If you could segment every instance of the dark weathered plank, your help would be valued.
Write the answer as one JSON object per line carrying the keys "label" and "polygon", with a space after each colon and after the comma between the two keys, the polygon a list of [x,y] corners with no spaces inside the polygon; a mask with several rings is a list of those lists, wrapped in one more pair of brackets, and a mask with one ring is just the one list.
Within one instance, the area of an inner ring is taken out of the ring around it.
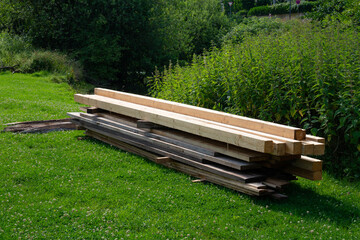
{"label": "dark weathered plank", "polygon": [[90,130],[110,137],[143,149],[160,155],[169,157],[177,161],[190,165],[194,167],[218,174],[219,175],[232,179],[246,183],[249,182],[260,181],[265,179],[265,175],[249,172],[243,172],[229,169],[225,170],[216,166],[201,163],[189,158],[181,156],[173,152],[166,151],[152,145],[147,142],[142,142],[137,139],[124,135],[118,132],[115,132],[97,125],[89,123],[84,121],[78,120],[81,125]]}
{"label": "dark weathered plank", "polygon": [[119,134],[123,134],[127,135],[131,137],[137,138],[137,141],[143,142],[157,147],[163,149],[167,151],[171,151],[175,153],[185,155],[199,161],[208,161],[218,163],[235,169],[242,170],[247,170],[251,169],[260,168],[261,165],[254,163],[250,163],[239,160],[234,158],[223,156],[220,157],[214,156],[214,152],[208,150],[194,145],[155,134],[132,127],[125,124],[119,123],[99,117],[87,114],[80,114],[71,113],[70,116],[109,129]]}
{"label": "dark weathered plank", "polygon": [[37,133],[41,132],[42,133],[52,131],[72,130],[76,130],[77,129],[77,125],[73,124],[70,119],[59,119],[55,120],[33,121],[22,122],[8,123],[8,127],[7,127],[2,131],[7,132],[11,132],[30,133]]}
{"label": "dark weathered plank", "polygon": [[[168,157],[164,157],[165,161],[158,161],[157,163],[162,165],[176,170],[209,182],[217,184],[239,192],[254,196],[262,196],[270,194],[272,192],[251,183],[243,183],[217,175],[213,173],[184,164],[173,160]],[[148,152],[142,149],[120,141],[92,131],[87,129],[87,135],[91,136],[105,142],[120,148],[120,149],[134,153],[145,157],[155,162],[163,157],[159,157],[150,152]]]}

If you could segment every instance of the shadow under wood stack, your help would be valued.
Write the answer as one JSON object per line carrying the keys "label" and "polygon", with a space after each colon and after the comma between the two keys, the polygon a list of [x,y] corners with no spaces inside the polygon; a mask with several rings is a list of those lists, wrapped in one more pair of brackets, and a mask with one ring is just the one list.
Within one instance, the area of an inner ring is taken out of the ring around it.
{"label": "shadow under wood stack", "polygon": [[155,98],[105,89],[96,88],[93,95],[75,94],[75,101],[91,107],[81,108],[85,113],[81,112],[68,113],[74,123],[86,129],[86,134],[124,150],[137,154],[164,166],[183,172],[199,179],[217,184],[246,194],[258,196],[270,196],[276,199],[286,198],[286,195],[280,193],[297,176],[313,180],[322,180],[322,161],[306,155],[323,155],[325,150],[325,142],[323,138],[309,135],[302,129],[235,115]]}

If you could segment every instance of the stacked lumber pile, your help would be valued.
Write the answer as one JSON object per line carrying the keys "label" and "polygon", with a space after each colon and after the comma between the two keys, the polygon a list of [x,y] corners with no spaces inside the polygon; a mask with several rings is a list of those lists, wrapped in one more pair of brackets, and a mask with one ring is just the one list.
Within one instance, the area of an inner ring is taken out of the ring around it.
{"label": "stacked lumber pile", "polygon": [[208,181],[249,195],[262,196],[268,195],[278,199],[286,197],[281,191],[297,176],[313,180],[320,180],[322,176],[322,161],[306,155],[324,155],[325,148],[324,139],[309,135],[302,129],[244,117],[188,105],[132,94],[111,90],[96,88],[94,95],[75,94],[75,101],[92,107],[82,108],[86,113],[80,112],[68,113],[74,123],[85,129],[87,135],[108,143],[127,151],[140,155],[160,164],[196,177],[201,181]]}

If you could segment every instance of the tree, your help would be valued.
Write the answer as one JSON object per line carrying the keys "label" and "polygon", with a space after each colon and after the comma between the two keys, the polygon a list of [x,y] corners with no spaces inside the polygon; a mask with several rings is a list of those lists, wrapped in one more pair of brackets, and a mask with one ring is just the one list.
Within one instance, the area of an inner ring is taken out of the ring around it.
{"label": "tree", "polygon": [[14,33],[28,36],[36,47],[62,51],[81,61],[83,65],[87,79],[94,83],[133,90],[141,85],[144,77],[151,74],[155,66],[167,65],[171,61],[186,61],[192,58],[193,53],[199,53],[211,46],[212,42],[219,43],[224,30],[230,27],[230,22],[221,10],[221,6],[218,0],[78,0],[5,0],[12,4],[12,11],[17,11],[16,15],[8,14],[9,21],[5,24],[7,29]]}

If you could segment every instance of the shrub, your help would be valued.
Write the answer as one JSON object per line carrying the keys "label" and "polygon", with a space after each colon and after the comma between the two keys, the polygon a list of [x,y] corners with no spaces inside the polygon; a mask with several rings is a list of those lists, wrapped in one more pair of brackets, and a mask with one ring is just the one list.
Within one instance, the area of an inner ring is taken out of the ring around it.
{"label": "shrub", "polygon": [[80,64],[70,59],[64,54],[57,52],[37,50],[31,53],[31,55],[20,64],[19,69],[23,72],[28,73],[32,73],[42,71],[44,71],[64,76],[67,82],[70,83],[80,80],[83,78],[82,74],[82,70]]}
{"label": "shrub", "polygon": [[53,51],[37,50],[25,38],[10,34],[6,32],[2,32],[0,35],[0,66],[16,66],[17,71],[28,73],[40,72],[41,71],[59,75],[69,83],[78,82],[83,79],[82,73],[83,73],[81,65],[77,62],[71,59],[66,55],[62,53]]}
{"label": "shrub", "polygon": [[219,0],[136,0],[118,1],[96,0],[68,1],[28,0],[5,0],[7,8],[0,9],[0,19],[5,18],[4,26],[0,26],[12,32],[29,36],[35,47],[65,52],[81,62],[84,67],[86,77],[89,81],[98,85],[105,85],[133,91],[142,91],[144,86],[142,81],[145,76],[153,71],[155,65],[162,66],[176,60],[185,61],[191,60],[193,53],[200,53],[211,46],[212,42],[219,43],[222,36],[230,26],[230,21],[220,9]]}
{"label": "shrub", "polygon": [[[289,3],[282,3],[278,4],[269,6],[263,6],[255,7],[249,10],[248,15],[249,16],[266,16],[270,14],[274,15],[279,14],[285,14],[289,12]],[[303,2],[300,4],[292,4],[291,9],[292,12],[307,12],[312,11],[317,4],[317,2]]]}
{"label": "shrub", "polygon": [[256,35],[262,32],[267,34],[274,33],[280,31],[286,31],[289,25],[275,18],[257,18],[249,18],[245,19],[239,24],[231,29],[223,38],[223,43],[231,42],[234,43],[238,43],[242,42],[245,36],[250,34],[251,35]]}
{"label": "shrub", "polygon": [[360,5],[358,0],[319,0],[314,12],[308,15],[310,18],[321,21],[331,21],[335,20],[340,21],[344,24],[356,26],[360,26]]}
{"label": "shrub", "polygon": [[327,141],[327,151],[325,167],[330,170],[339,174],[357,177],[360,170],[360,120],[360,50],[359,45],[360,33],[352,29],[346,29],[333,25],[323,29],[303,21],[291,21],[292,27],[282,34],[271,34],[263,33],[258,36],[246,36],[242,44],[226,44],[220,49],[215,48],[210,52],[200,56],[195,56],[189,67],[171,66],[162,74],[154,75],[151,95],[157,97],[261,119],[305,128],[309,133],[325,137]]}
{"label": "shrub", "polygon": [[21,59],[25,58],[30,54],[33,49],[30,43],[23,37],[16,36],[10,34],[6,32],[1,32],[0,35],[0,66],[11,66],[16,65],[20,63]]}

